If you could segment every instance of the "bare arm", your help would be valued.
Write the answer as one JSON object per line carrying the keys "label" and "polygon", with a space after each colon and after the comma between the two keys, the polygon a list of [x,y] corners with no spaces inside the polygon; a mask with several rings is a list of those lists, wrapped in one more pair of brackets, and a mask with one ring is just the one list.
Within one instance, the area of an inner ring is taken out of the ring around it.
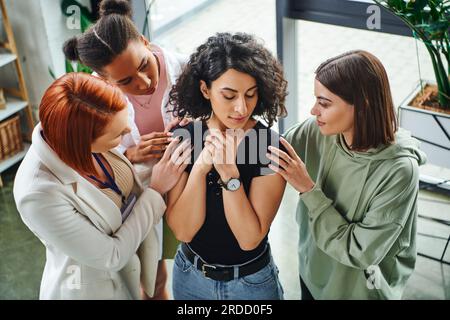
{"label": "bare arm", "polygon": [[[248,198],[242,185],[236,192],[223,190],[223,199],[225,215],[229,225],[242,250],[251,250],[255,249],[266,235],[278,209],[283,195],[286,183],[279,175],[275,174],[271,175],[253,178],[250,188]],[[238,142],[241,137],[228,134],[225,136],[218,131],[211,130],[211,135],[206,138],[206,142],[210,142],[213,147],[213,161],[222,181],[227,181],[231,178],[238,178],[239,172],[236,163],[236,153]]]}
{"label": "bare arm", "polygon": [[223,199],[226,219],[242,250],[252,250],[256,248],[267,234],[271,224],[278,210],[284,191],[286,183],[279,175],[271,175],[267,176],[257,177],[252,180],[249,197],[245,193],[243,186],[234,192],[223,190]]}
{"label": "bare arm", "polygon": [[206,176],[212,167],[208,162],[208,158],[204,156],[209,154],[209,148],[204,148],[189,175],[184,171],[179,181],[173,189],[168,194],[168,199],[166,215],[167,223],[174,233],[177,239],[184,242],[190,242],[195,235],[204,223],[206,214]]}

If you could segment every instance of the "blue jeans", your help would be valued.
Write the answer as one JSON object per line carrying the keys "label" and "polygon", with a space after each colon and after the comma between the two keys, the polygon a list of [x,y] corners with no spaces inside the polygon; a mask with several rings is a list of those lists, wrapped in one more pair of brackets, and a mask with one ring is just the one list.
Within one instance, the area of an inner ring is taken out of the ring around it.
{"label": "blue jeans", "polygon": [[278,269],[274,262],[272,256],[269,263],[262,269],[252,274],[229,281],[218,281],[205,277],[201,271],[196,268],[186,257],[182,251],[178,249],[174,262],[173,273],[173,295],[175,300],[283,300],[283,290],[278,278]]}

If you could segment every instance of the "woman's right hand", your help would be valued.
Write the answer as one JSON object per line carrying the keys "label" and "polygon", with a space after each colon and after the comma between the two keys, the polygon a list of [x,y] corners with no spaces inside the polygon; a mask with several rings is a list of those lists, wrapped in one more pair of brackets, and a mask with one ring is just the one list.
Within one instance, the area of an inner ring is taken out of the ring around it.
{"label": "woman's right hand", "polygon": [[278,165],[278,168],[272,164],[269,164],[269,168],[279,174],[294,188],[300,193],[304,193],[314,189],[315,183],[310,176],[307,170],[306,166],[302,160],[297,154],[294,148],[290,145],[288,141],[281,137],[280,140],[282,144],[286,149],[287,153],[277,148],[270,146],[267,148],[272,152],[267,154],[268,158]]}
{"label": "woman's right hand", "polygon": [[164,152],[173,138],[171,132],[153,132],[146,135],[142,135],[138,145],[131,147],[126,150],[124,154],[128,159],[132,163],[141,163],[146,162],[152,159],[158,159],[163,157]]}
{"label": "woman's right hand", "polygon": [[190,161],[192,150],[190,140],[186,140],[179,145],[179,138],[174,138],[168,146],[162,157],[157,164],[154,165],[149,186],[151,188],[163,195],[172,189],[176,184]]}

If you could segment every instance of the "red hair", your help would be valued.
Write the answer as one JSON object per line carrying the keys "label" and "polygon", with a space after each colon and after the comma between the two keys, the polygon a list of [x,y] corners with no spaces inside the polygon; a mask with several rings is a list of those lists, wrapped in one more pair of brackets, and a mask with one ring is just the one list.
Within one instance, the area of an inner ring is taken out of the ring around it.
{"label": "red hair", "polygon": [[102,135],[112,116],[125,108],[127,104],[123,94],[120,89],[99,78],[83,73],[68,73],[51,84],[44,94],[39,109],[39,117],[46,141],[61,159],[65,163],[81,174],[95,175],[96,171],[92,160],[91,145],[98,137]]}

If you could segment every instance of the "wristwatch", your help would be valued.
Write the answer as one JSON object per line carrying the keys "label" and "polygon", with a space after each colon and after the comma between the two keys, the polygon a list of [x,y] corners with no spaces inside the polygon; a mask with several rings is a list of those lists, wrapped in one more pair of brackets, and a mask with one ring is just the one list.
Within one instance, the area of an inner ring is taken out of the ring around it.
{"label": "wristwatch", "polygon": [[221,187],[228,191],[236,191],[240,188],[241,184],[241,180],[238,178],[232,178],[227,181],[228,182],[223,182],[219,177],[218,183]]}

